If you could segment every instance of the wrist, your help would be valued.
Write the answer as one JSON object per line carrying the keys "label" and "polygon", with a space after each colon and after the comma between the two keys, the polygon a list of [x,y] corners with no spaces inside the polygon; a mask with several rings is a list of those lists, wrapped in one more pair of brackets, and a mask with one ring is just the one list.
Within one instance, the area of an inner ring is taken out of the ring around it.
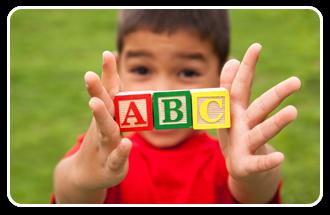
{"label": "wrist", "polygon": [[61,161],[56,168],[55,173],[55,194],[57,203],[103,203],[106,196],[106,189],[98,188],[94,188],[88,184],[88,179],[82,177],[83,174],[79,172],[82,171],[77,169],[75,163],[77,158],[73,155]]}
{"label": "wrist", "polygon": [[229,175],[228,180],[228,185],[231,193],[236,200],[242,203],[266,203],[270,201],[276,192],[278,188],[281,179],[280,166],[275,168],[267,171],[251,174],[247,176],[241,177],[233,177]]}

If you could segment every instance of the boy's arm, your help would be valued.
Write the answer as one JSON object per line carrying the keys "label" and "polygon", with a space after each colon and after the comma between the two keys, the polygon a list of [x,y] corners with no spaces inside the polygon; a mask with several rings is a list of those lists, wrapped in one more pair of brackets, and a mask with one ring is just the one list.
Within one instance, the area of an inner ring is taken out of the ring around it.
{"label": "boy's arm", "polygon": [[225,158],[227,167],[229,174],[229,188],[234,197],[240,202],[245,203],[266,203],[270,201],[276,193],[280,179],[280,165],[284,158],[283,154],[272,149],[266,142],[272,138],[283,128],[296,118],[297,114],[297,110],[292,106],[287,106],[266,120],[267,115],[273,111],[284,99],[300,88],[300,81],[297,77],[292,77],[278,84],[263,94],[250,104],[249,103],[254,72],[261,48],[261,44],[253,44],[248,49],[241,63],[236,60],[231,60],[226,63],[221,73],[220,82],[220,86],[229,90],[231,99],[231,114],[232,126],[228,129],[219,129],[218,133],[220,145]]}

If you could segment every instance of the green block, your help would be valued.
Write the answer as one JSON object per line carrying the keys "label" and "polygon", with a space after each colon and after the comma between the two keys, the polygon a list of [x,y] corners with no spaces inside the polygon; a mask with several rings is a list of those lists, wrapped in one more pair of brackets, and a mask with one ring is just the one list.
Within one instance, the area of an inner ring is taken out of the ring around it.
{"label": "green block", "polygon": [[154,121],[154,125],[155,129],[161,129],[182,128],[188,128],[192,127],[192,121],[191,100],[191,96],[190,91],[186,90],[179,90],[175,91],[159,91],[153,93],[153,105]]}

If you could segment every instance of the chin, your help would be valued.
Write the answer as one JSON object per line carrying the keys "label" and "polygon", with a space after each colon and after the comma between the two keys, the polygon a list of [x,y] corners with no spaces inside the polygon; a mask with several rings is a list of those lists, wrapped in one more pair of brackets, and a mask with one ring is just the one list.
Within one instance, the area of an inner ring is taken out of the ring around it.
{"label": "chin", "polygon": [[178,145],[191,136],[195,132],[193,131],[195,130],[187,128],[189,129],[169,129],[161,130],[145,131],[140,133],[146,140],[149,143],[153,146],[159,148],[167,148],[174,147]]}

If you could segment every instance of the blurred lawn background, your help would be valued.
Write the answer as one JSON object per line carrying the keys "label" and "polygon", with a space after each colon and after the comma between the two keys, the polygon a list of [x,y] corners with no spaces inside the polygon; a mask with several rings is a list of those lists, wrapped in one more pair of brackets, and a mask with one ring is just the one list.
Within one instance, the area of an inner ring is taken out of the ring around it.
{"label": "blurred lawn background", "polygon": [[[104,50],[115,50],[116,28],[116,10],[18,10],[11,16],[10,37],[11,64],[10,77],[10,139],[10,188],[12,198],[19,203],[48,203],[52,187],[52,175],[54,167],[64,154],[75,142],[78,134],[83,133],[88,127],[91,115],[88,106],[88,97],[83,79],[84,73],[89,70],[101,72],[101,55]],[[320,187],[320,89],[319,19],[316,13],[310,10],[231,10],[232,37],[231,56],[241,60],[248,46],[257,41],[264,46],[257,68],[252,95],[253,99],[277,83],[293,75],[298,76],[302,81],[302,89],[282,104],[277,110],[289,104],[295,105],[299,112],[298,119],[271,141],[274,147],[284,153],[286,157],[283,167],[283,182],[282,197],[284,203],[312,203],[318,198]]]}

